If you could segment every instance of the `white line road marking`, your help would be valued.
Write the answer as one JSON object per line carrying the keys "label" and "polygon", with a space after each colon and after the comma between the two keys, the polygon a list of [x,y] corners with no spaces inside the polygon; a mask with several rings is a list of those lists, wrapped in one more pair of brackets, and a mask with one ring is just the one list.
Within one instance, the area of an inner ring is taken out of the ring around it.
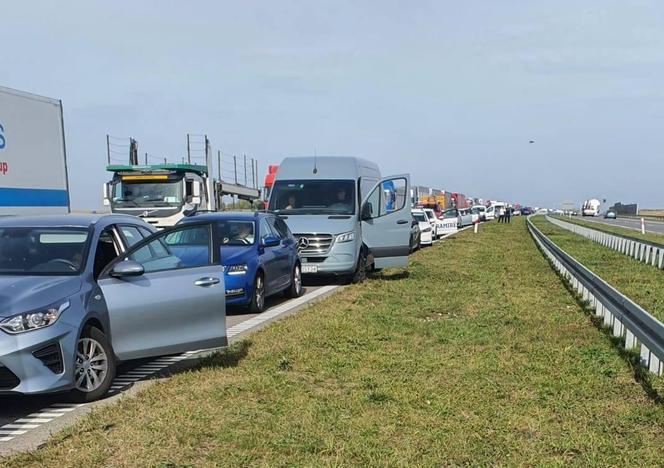
{"label": "white line road marking", "polygon": [[27,416],[29,418],[54,418],[59,417],[63,415],[63,413],[49,412],[41,411],[38,413],[34,413]]}
{"label": "white line road marking", "polygon": [[52,421],[54,419],[50,418],[20,418],[22,419],[18,419],[14,422],[21,423],[47,423]]}
{"label": "white line road marking", "polygon": [[27,433],[27,430],[0,430],[0,435],[6,436],[13,435],[21,435]]}
{"label": "white line road marking", "polygon": [[64,408],[70,408],[75,409],[79,407],[84,406],[84,404],[66,403],[55,403],[51,405],[51,407]]}
{"label": "white line road marking", "polygon": [[34,429],[40,426],[37,424],[7,424],[3,426],[2,425],[2,429]]}
{"label": "white line road marking", "polygon": [[12,440],[14,438],[12,437],[0,437],[0,442],[7,442]]}

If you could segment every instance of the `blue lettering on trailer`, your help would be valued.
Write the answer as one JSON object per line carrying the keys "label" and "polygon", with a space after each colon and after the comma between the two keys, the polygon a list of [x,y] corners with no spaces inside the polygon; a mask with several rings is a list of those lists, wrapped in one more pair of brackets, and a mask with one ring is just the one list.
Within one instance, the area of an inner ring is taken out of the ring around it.
{"label": "blue lettering on trailer", "polygon": [[6,139],[4,133],[4,128],[1,122],[0,125],[0,150],[4,149],[6,145]]}
{"label": "blue lettering on trailer", "polygon": [[67,190],[49,189],[8,188],[4,187],[0,187],[0,206],[7,207],[68,207],[69,196]]}

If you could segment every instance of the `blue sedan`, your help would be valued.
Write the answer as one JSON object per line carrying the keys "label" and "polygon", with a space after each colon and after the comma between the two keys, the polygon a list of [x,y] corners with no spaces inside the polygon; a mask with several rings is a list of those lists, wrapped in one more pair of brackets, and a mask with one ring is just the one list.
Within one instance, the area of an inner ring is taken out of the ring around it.
{"label": "blue sedan", "polygon": [[229,212],[203,213],[190,216],[181,220],[178,225],[204,221],[213,223],[216,227],[216,234],[224,271],[225,292],[227,305],[247,306],[252,313],[261,313],[265,308],[265,298],[272,295],[282,292],[288,297],[299,297],[303,292],[300,261],[297,242],[284,221],[271,213]]}

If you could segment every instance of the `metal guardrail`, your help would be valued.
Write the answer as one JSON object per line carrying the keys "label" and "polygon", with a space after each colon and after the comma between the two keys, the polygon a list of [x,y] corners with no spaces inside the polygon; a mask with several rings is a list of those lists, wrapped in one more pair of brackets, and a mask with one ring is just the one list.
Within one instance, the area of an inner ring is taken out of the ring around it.
{"label": "metal guardrail", "polygon": [[597,317],[601,317],[605,326],[612,328],[613,335],[624,339],[624,345],[626,349],[632,349],[640,347],[640,355],[641,363],[654,373],[661,375],[664,371],[664,324],[610,285],[561,249],[533,225],[529,217],[527,224],[530,233],[542,251],[562,277],[569,282],[572,286],[594,309],[594,313]]}
{"label": "metal guardrail", "polygon": [[625,235],[609,233],[605,231],[594,229],[576,224],[567,222],[547,215],[546,219],[553,224],[567,230],[596,242],[606,247],[630,256],[636,260],[663,269],[664,267],[664,245]]}

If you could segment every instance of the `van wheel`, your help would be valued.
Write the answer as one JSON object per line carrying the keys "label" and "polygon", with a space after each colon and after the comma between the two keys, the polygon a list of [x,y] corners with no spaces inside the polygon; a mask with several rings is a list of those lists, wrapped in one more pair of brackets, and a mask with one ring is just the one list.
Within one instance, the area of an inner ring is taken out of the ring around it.
{"label": "van wheel", "polygon": [[291,282],[290,286],[284,292],[287,298],[296,298],[301,296],[303,292],[302,282],[301,267],[299,263],[296,263],[292,273]]}
{"label": "van wheel", "polygon": [[259,272],[256,276],[254,283],[252,297],[251,301],[249,305],[249,309],[251,313],[262,313],[265,308],[265,287],[263,274]]}
{"label": "van wheel", "polygon": [[89,402],[97,400],[106,395],[115,377],[116,365],[113,351],[104,333],[96,327],[88,326],[83,330],[76,346],[76,351],[74,377],[74,389],[72,393],[72,399],[79,402]]}
{"label": "van wheel", "polygon": [[355,284],[360,283],[366,279],[367,261],[366,255],[364,251],[365,250],[361,250],[357,266],[355,271],[348,279],[348,284]]}

